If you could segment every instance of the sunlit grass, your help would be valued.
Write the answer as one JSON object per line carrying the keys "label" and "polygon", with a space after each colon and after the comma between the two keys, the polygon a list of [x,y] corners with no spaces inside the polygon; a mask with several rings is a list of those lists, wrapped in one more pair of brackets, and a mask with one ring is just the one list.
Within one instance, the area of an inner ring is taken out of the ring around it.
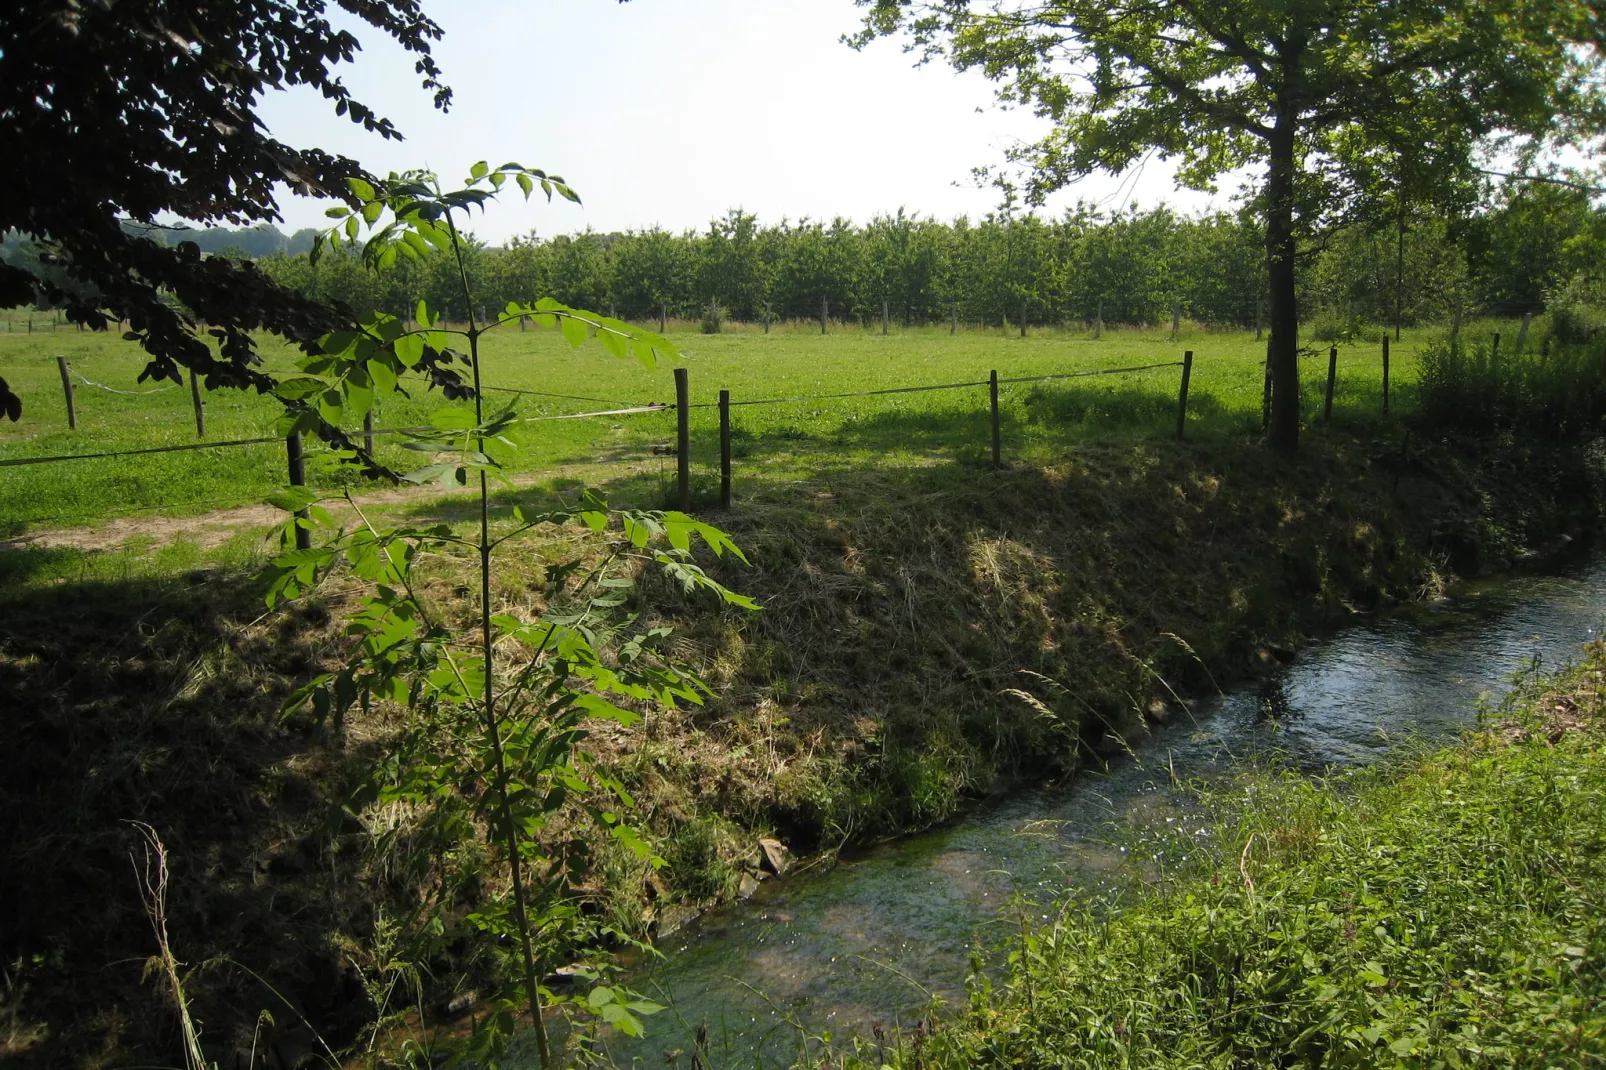
{"label": "sunlit grass", "polygon": [[[1264,345],[1250,333],[1188,330],[1174,343],[1168,331],[1107,328],[1099,340],[1080,330],[1035,329],[1022,339],[1013,330],[924,328],[891,332],[836,326],[824,337],[808,324],[781,326],[769,334],[742,325],[715,337],[671,324],[669,335],[685,354],[692,404],[693,465],[705,481],[717,459],[717,395],[724,388],[733,394],[734,447],[740,480],[784,473],[790,478],[830,468],[982,457],[988,445],[987,387],[763,405],[742,402],[984,380],[993,369],[1004,379],[1178,361],[1186,348],[1195,352],[1188,432],[1201,437],[1259,431]],[[22,421],[0,425],[0,459],[114,451],[197,442],[188,387],[136,381],[146,362],[137,347],[113,335],[64,330],[0,333],[0,373],[25,400]],[[256,501],[285,480],[284,449],[273,444],[0,469],[0,525],[14,532],[32,525],[73,525],[144,510],[205,511],[226,503]],[[1168,367],[1133,374],[1001,387],[1004,452],[1015,459],[1044,455],[1083,440],[1162,436],[1174,428],[1179,369]],[[532,329],[491,335],[484,344],[490,384],[573,397],[496,394],[528,418],[674,401],[669,366],[649,370],[609,356],[595,345],[573,350],[557,335]],[[524,423],[513,475],[548,473],[570,466],[650,460],[652,447],[674,442],[673,412]],[[205,392],[207,439],[220,441],[271,435],[278,408],[273,399],[231,389]],[[1335,418],[1344,423],[1373,418],[1381,409],[1380,347],[1370,343],[1341,350]],[[1392,372],[1395,409],[1409,408],[1416,377],[1416,353],[1431,334],[1419,331],[1395,346]],[[378,421],[382,428],[418,424],[442,401],[437,393],[416,389],[412,397],[389,400]],[[114,390],[160,392],[123,395],[76,383],[78,430],[69,432],[56,359],[59,353],[81,374]],[[1307,419],[1319,418],[1327,348],[1301,362]],[[262,350],[269,369],[290,370],[296,351],[273,342]],[[382,436],[382,457],[401,468],[418,462]],[[311,478],[327,487],[352,478],[320,469],[314,450]]]}

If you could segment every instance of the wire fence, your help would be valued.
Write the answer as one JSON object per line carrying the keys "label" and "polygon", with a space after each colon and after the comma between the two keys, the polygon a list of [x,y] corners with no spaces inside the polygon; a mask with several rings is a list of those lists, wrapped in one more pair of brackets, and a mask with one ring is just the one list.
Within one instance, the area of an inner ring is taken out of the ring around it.
{"label": "wire fence", "polygon": [[[720,502],[725,508],[731,504],[732,442],[731,408],[749,406],[767,406],[933,392],[989,389],[993,464],[1002,464],[999,387],[1007,385],[1049,382],[1107,376],[1121,376],[1174,368],[1181,369],[1176,426],[1177,437],[1183,437],[1187,416],[1187,391],[1193,356],[1190,350],[1181,360],[1051,374],[1000,378],[995,370],[986,379],[732,401],[729,390],[720,390],[718,402],[690,403],[687,368],[675,368],[676,401],[640,403],[519,388],[488,388],[497,392],[589,402],[612,406],[604,409],[517,418],[521,424],[619,417],[676,411],[678,440],[673,448],[652,447],[654,455],[675,455],[677,466],[676,504],[683,509],[690,507],[690,410],[718,408],[720,416]],[[0,458],[0,469],[209,450],[232,449],[284,443],[290,483],[305,486],[305,452],[299,433],[286,436],[267,436],[45,456]],[[349,433],[353,439],[363,438],[371,451],[376,437],[444,433],[434,426],[381,428],[370,425]],[[84,377],[60,358],[62,377],[71,408],[72,376],[88,386],[124,395],[141,395],[169,390],[120,391]],[[193,508],[209,501],[183,502],[126,510],[131,513],[158,512],[163,508]],[[236,506],[253,499],[216,499]],[[62,514],[60,519],[68,519],[76,514]]]}

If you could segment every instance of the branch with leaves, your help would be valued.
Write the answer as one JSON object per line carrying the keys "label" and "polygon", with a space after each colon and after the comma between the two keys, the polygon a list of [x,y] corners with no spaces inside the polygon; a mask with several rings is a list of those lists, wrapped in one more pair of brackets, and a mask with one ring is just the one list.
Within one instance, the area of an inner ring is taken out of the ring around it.
{"label": "branch with leaves", "polygon": [[[380,528],[348,493],[342,499],[358,523],[342,527],[317,492],[292,486],[270,500],[293,516],[280,529],[283,548],[267,569],[269,607],[306,594],[338,572],[364,585],[344,629],[355,645],[345,665],[307,680],[285,703],[285,716],[308,714],[318,723],[384,702],[408,711],[406,727],[351,801],[354,808],[404,804],[442,854],[485,852],[508,874],[505,890],[482,890],[450,933],[442,922],[453,891],[444,886],[415,928],[426,946],[471,934],[494,956],[516,949],[504,965],[505,983],[462,1055],[483,1065],[501,1058],[521,1007],[528,1009],[543,1067],[557,1063],[544,1014],[554,1006],[638,1035],[656,1005],[596,974],[585,998],[559,996],[541,983],[549,967],[599,933],[580,908],[592,852],[584,837],[555,835],[556,823],[579,819],[654,868],[664,863],[626,816],[635,802],[587,743],[597,722],[632,728],[653,711],[704,702],[707,685],[667,654],[668,629],[644,624],[638,581],[656,570],[688,598],[756,611],[752,600],[725,587],[696,563],[693,546],[746,561],[725,533],[684,513],[641,510],[615,513],[589,492],[575,508],[492,520],[489,493],[518,444],[510,433],[519,418],[513,404],[488,413],[480,343],[484,334],[525,318],[578,346],[595,337],[609,353],[652,368],[679,355],[661,336],[547,299],[508,305],[493,321],[450,329],[420,300],[413,327],[380,312],[325,337],[275,391],[288,407],[281,431],[310,430],[351,444],[333,452],[334,459],[397,480],[463,486],[477,481],[479,517],[472,536],[445,525]],[[381,272],[405,257],[452,256],[470,309],[474,308],[459,219],[490,201],[510,181],[524,193],[578,199],[561,178],[511,163],[494,170],[480,162],[461,189],[443,190],[434,175],[413,171],[378,185],[352,180],[356,208],[331,210],[338,221],[316,248],[354,242],[367,230],[362,259]],[[586,532],[588,548],[547,566],[543,606],[533,616],[496,611],[493,555],[535,532],[567,528]],[[430,459],[406,473],[386,468],[341,430],[387,397],[421,385],[462,404],[436,409],[428,429],[407,432],[402,446]],[[455,630],[423,597],[415,568],[427,554],[467,561],[480,583],[477,627]],[[320,537],[309,549],[293,549],[297,528]]]}

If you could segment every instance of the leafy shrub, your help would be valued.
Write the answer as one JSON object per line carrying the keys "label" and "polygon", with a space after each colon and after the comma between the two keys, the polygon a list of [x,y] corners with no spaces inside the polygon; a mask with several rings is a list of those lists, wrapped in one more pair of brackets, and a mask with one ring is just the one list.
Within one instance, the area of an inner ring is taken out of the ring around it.
{"label": "leafy shrub", "polygon": [[1567,283],[1546,295],[1547,310],[1552,337],[1559,343],[1574,344],[1587,343],[1606,326],[1606,284],[1581,276],[1576,276]]}
{"label": "leafy shrub", "polygon": [[1426,348],[1420,360],[1420,420],[1433,427],[1477,433],[1514,430],[1545,437],[1572,438],[1597,429],[1606,413],[1606,347],[1588,344],[1529,345],[1524,352],[1497,351],[1490,343],[1441,341]]}
{"label": "leafy shrub", "polygon": [[1305,334],[1311,340],[1331,344],[1352,344],[1362,342],[1376,342],[1381,336],[1383,329],[1374,324],[1369,324],[1359,315],[1324,310],[1317,313],[1305,326]]}
{"label": "leafy shrub", "polygon": [[701,325],[701,333],[706,334],[717,334],[721,332],[728,311],[716,303],[711,303],[704,313]]}

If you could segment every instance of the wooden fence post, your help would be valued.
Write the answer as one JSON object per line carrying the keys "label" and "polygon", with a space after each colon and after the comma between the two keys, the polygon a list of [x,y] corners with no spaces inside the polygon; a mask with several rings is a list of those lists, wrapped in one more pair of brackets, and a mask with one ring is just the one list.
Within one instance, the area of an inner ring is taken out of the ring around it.
{"label": "wooden fence post", "polygon": [[766,335],[770,333],[771,321],[771,306],[770,302],[766,302],[764,306],[764,332]]}
{"label": "wooden fence post", "polygon": [[1171,342],[1179,340],[1180,330],[1181,312],[1182,306],[1180,301],[1173,301],[1173,320],[1172,325]]}
{"label": "wooden fence post", "polygon": [[75,397],[67,362],[65,356],[58,355],[57,361],[65,396],[68,421],[70,429],[76,429]]}
{"label": "wooden fence post", "polygon": [[[299,432],[293,432],[286,438],[289,483],[293,486],[305,486],[305,475],[301,436]],[[310,531],[297,524],[295,530],[295,545],[298,550],[310,550]],[[299,519],[307,519],[308,514],[306,510],[300,510],[294,515]]]}
{"label": "wooden fence post", "polygon": [[1331,422],[1336,376],[1336,369],[1338,354],[1338,347],[1330,347],[1328,371],[1326,385],[1324,411],[1324,420]]}
{"label": "wooden fence post", "polygon": [[1261,340],[1263,331],[1263,298],[1257,297],[1255,315],[1255,337],[1256,341]]}
{"label": "wooden fence post", "polygon": [[998,374],[997,370],[991,370],[990,375],[991,442],[992,450],[992,461],[994,468],[1002,467],[1001,454],[1001,435]]}
{"label": "wooden fence post", "polygon": [[889,301],[884,298],[882,312],[882,336],[888,335],[890,323],[889,310]]}
{"label": "wooden fence post", "polygon": [[661,303],[660,308],[659,324],[660,328],[659,334],[665,333],[667,321],[667,303]]}
{"label": "wooden fence post", "polygon": [[1187,402],[1191,376],[1191,370],[1193,359],[1193,351],[1185,351],[1183,360],[1179,396],[1176,434],[1179,441],[1185,438],[1185,424],[1187,412]]}
{"label": "wooden fence post", "polygon": [[1452,344],[1458,341],[1464,313],[1464,306],[1465,302],[1464,297],[1458,299],[1453,319],[1451,335]]}
{"label": "wooden fence post", "polygon": [[1533,316],[1532,311],[1524,313],[1515,345],[1514,350],[1519,355],[1524,351],[1526,339]]}
{"label": "wooden fence post", "polygon": [[828,298],[822,297],[822,301],[820,317],[820,326],[822,335],[827,334],[827,323],[829,311],[829,305]]}
{"label": "wooden fence post", "polygon": [[1104,303],[1102,298],[1098,303],[1094,329],[1094,339],[1099,339],[1102,333],[1103,319],[1103,311]]}
{"label": "wooden fence post", "polygon": [[1027,337],[1027,307],[1026,302],[1023,298],[1020,305],[1019,326],[1019,333],[1021,338]]}
{"label": "wooden fence post", "polygon": [[730,394],[728,390],[722,389],[719,394],[720,448],[721,477],[720,494],[721,508],[729,510],[731,502],[731,451]]}
{"label": "wooden fence post", "polygon": [[956,303],[951,309],[950,336],[956,335],[957,329],[957,319],[958,307]]}
{"label": "wooden fence post", "polygon": [[1385,331],[1382,340],[1382,407],[1385,414],[1389,413],[1390,373],[1390,338]]}
{"label": "wooden fence post", "polygon": [[689,389],[687,368],[675,368],[673,372],[676,392],[677,420],[677,506],[681,511],[688,511],[690,504],[689,455]]}
{"label": "wooden fence post", "polygon": [[1270,349],[1268,340],[1267,348],[1268,352],[1264,364],[1262,414],[1262,431],[1269,429],[1271,415],[1272,387],[1272,377],[1270,359]]}
{"label": "wooden fence post", "polygon": [[205,434],[204,405],[202,399],[198,378],[195,372],[192,368],[189,374],[190,388],[198,438],[204,439]]}
{"label": "wooden fence post", "polygon": [[373,457],[375,449],[375,441],[373,412],[371,408],[364,413],[363,424],[364,447],[369,456]]}

